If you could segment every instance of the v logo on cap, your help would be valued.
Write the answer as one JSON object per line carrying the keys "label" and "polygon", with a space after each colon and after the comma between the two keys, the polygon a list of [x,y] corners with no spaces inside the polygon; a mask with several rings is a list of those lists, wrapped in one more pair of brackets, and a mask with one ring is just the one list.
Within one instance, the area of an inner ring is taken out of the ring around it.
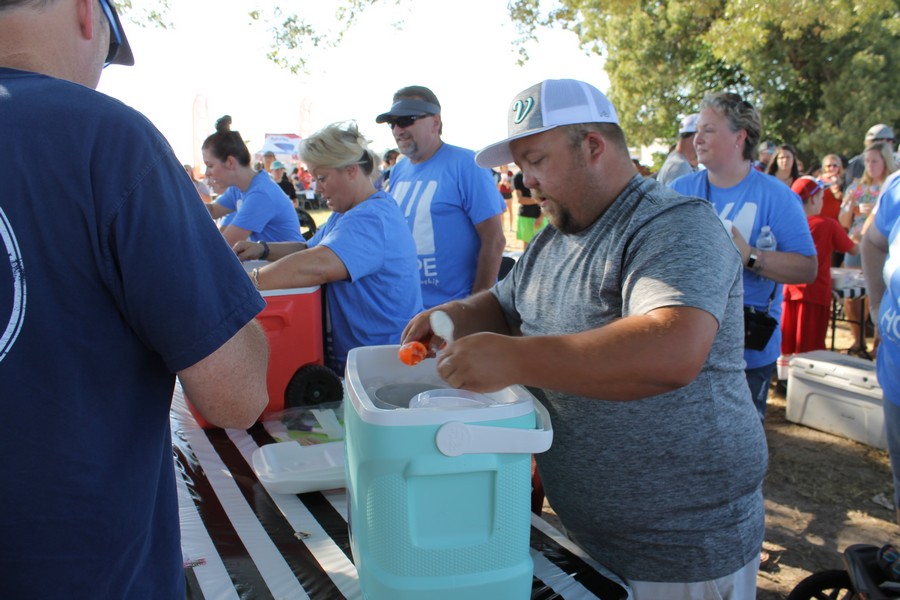
{"label": "v logo on cap", "polygon": [[515,124],[519,124],[523,122],[532,109],[535,103],[533,97],[529,97],[522,100],[517,100],[513,106],[513,110],[516,114],[514,122]]}

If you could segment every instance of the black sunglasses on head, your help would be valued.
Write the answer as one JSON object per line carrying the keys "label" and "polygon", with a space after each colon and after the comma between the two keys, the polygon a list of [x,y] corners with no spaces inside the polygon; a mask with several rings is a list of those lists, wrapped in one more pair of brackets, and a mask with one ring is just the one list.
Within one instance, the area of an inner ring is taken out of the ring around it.
{"label": "black sunglasses on head", "polygon": [[393,118],[388,121],[390,128],[393,129],[396,127],[406,128],[411,126],[415,122],[420,119],[431,116],[433,115],[424,114],[423,115],[409,116],[405,116]]}

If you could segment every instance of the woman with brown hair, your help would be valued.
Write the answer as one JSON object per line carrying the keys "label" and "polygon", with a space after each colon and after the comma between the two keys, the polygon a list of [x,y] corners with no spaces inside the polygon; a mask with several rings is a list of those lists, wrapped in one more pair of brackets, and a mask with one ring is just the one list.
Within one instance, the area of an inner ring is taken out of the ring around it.
{"label": "woman with brown hair", "polygon": [[213,184],[228,187],[235,186],[241,193],[233,204],[226,204],[222,196],[207,206],[213,219],[217,219],[232,213],[236,213],[222,233],[230,246],[241,240],[272,242],[283,241],[302,241],[299,222],[293,205],[281,189],[264,170],[257,172],[252,168],[249,150],[238,132],[231,130],[231,117],[226,115],[216,122],[216,132],[206,139],[201,148],[208,178]]}
{"label": "woman with brown hair", "polygon": [[783,144],[778,146],[775,153],[769,163],[765,173],[772,175],[790,187],[801,174],[798,166],[796,149],[791,144]]}

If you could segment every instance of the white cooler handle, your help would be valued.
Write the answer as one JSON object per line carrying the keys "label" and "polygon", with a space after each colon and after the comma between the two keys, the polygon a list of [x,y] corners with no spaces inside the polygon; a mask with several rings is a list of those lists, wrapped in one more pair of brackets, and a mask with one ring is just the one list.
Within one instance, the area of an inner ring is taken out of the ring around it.
{"label": "white cooler handle", "polygon": [[442,454],[453,457],[465,454],[480,454],[484,453],[499,454],[531,454],[544,452],[552,445],[553,433],[549,413],[541,403],[535,400],[534,405],[537,418],[537,429],[525,429],[475,425],[454,421],[443,424],[436,433],[436,445]]}

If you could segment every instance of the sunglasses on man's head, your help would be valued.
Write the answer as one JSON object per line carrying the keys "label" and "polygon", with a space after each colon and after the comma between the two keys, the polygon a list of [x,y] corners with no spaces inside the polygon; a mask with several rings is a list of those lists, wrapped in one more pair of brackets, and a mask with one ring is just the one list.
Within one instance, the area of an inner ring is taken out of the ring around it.
{"label": "sunglasses on man's head", "polygon": [[108,53],[103,66],[109,66],[116,57],[122,42],[122,35],[117,25],[117,20],[114,15],[113,10],[109,3],[112,0],[99,0],[101,6],[108,21],[110,29],[110,37]]}
{"label": "sunglasses on man's head", "polygon": [[409,116],[405,116],[393,118],[388,121],[390,128],[393,129],[396,127],[406,128],[411,126],[415,122],[418,120],[433,115],[423,114],[424,115]]}

